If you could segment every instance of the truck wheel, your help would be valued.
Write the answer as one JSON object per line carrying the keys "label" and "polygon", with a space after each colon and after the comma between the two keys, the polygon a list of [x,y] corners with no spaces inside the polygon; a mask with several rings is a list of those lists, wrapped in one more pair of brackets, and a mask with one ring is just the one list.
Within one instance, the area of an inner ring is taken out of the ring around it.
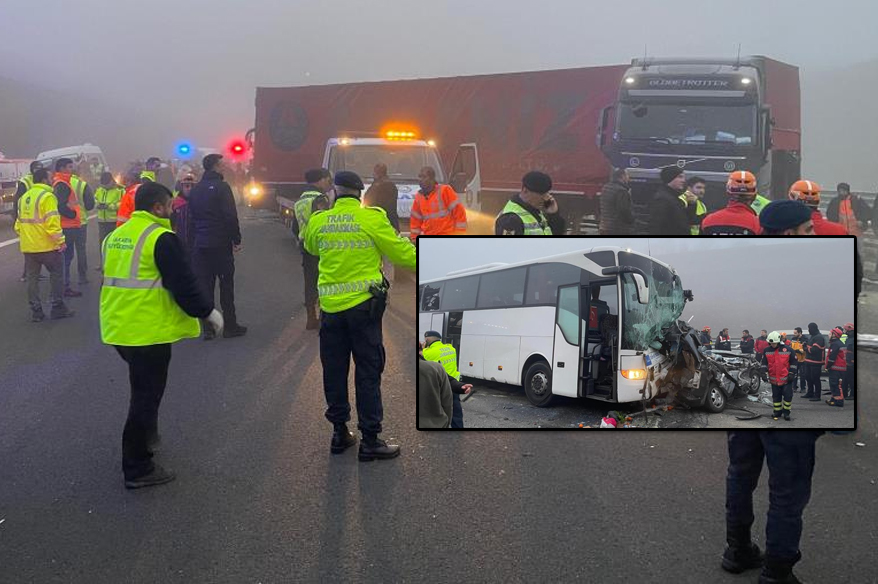
{"label": "truck wheel", "polygon": [[712,382],[709,387],[707,396],[706,397],[705,406],[708,411],[712,413],[720,413],[725,409],[727,401],[726,396],[718,382]]}
{"label": "truck wheel", "polygon": [[535,363],[530,366],[525,375],[524,384],[526,396],[531,404],[538,407],[548,407],[553,400],[553,395],[551,389],[551,370],[547,363],[541,361]]}

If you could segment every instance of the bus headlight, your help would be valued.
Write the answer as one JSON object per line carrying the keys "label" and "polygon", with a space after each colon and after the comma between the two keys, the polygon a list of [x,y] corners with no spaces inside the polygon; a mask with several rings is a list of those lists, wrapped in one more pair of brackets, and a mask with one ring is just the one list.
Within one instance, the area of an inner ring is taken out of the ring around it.
{"label": "bus headlight", "polygon": [[634,380],[641,380],[646,379],[647,374],[646,370],[642,369],[634,369],[630,370],[621,370],[621,374],[625,379]]}

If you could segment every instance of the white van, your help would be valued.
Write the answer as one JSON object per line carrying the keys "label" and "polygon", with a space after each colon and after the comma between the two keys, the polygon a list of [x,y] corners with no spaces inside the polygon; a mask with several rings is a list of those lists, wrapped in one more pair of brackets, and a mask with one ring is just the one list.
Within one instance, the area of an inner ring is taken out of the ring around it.
{"label": "white van", "polygon": [[97,146],[88,143],[81,145],[55,149],[39,153],[36,159],[42,164],[43,168],[54,171],[55,161],[64,157],[72,159],[76,167],[76,172],[93,186],[99,183],[101,173],[109,168],[102,150]]}

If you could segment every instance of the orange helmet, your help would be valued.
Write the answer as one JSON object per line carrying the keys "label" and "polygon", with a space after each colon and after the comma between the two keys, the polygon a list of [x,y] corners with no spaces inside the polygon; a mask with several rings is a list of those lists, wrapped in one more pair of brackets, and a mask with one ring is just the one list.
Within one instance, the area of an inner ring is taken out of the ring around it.
{"label": "orange helmet", "polygon": [[820,193],[821,189],[819,185],[815,182],[807,180],[798,180],[790,187],[789,198],[793,200],[798,200],[809,206],[818,206],[820,202]]}
{"label": "orange helmet", "polygon": [[757,191],[757,184],[755,176],[750,171],[735,171],[730,173],[726,187],[727,194],[734,195],[742,194],[747,195],[755,195]]}

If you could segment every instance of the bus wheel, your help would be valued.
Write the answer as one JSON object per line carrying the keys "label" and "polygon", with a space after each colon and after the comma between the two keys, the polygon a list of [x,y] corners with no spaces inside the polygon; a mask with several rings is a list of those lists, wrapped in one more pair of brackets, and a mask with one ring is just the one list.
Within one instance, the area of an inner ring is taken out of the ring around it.
{"label": "bus wheel", "polygon": [[535,363],[530,366],[525,375],[524,384],[526,396],[532,405],[539,407],[546,407],[550,405],[554,396],[551,390],[551,371],[547,363],[541,361]]}
{"label": "bus wheel", "polygon": [[705,405],[708,411],[712,413],[720,413],[726,408],[726,396],[719,384],[713,381],[710,385],[706,398]]}

